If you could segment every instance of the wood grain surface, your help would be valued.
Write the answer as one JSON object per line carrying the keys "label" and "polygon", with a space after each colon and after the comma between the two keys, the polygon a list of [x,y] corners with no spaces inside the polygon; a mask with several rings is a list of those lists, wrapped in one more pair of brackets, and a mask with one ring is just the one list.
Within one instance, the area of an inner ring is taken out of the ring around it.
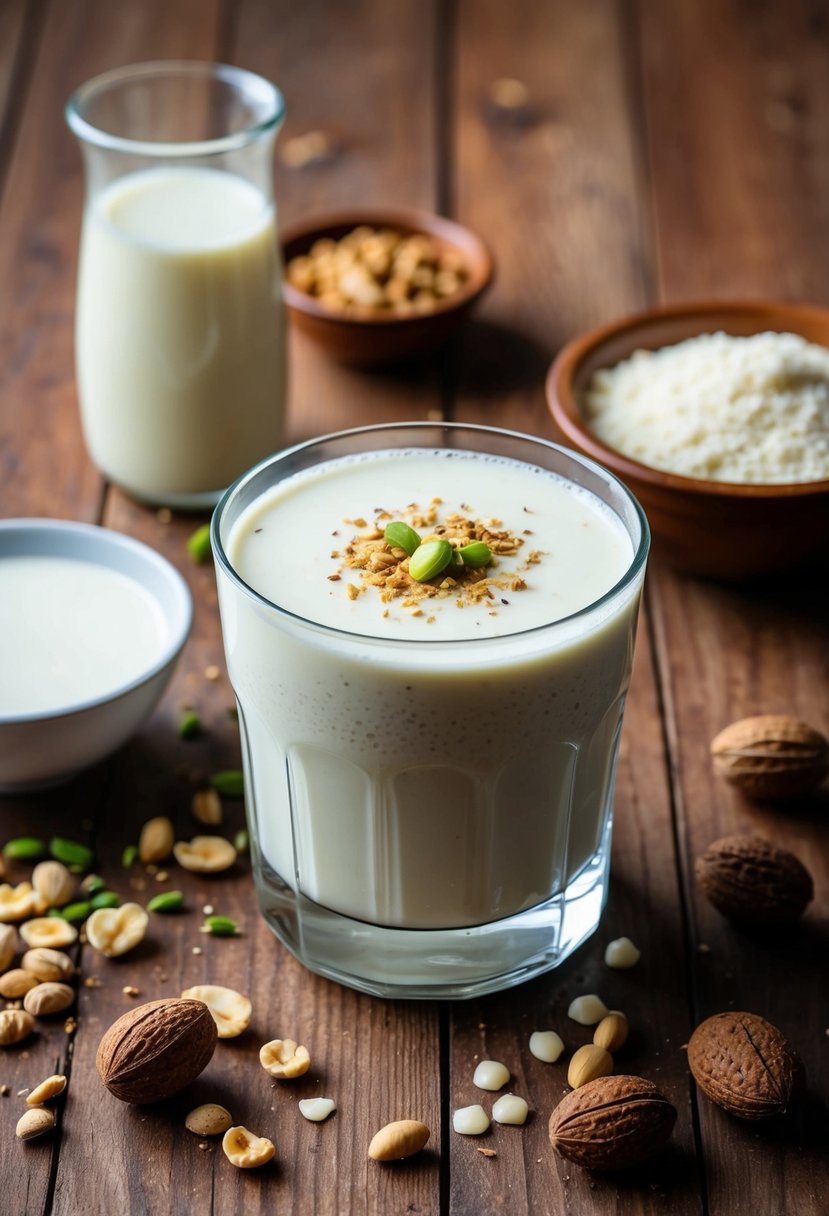
{"label": "wood grain surface", "polygon": [[[711,775],[708,741],[729,720],[754,712],[792,712],[829,731],[829,625],[826,563],[797,578],[728,589],[651,564],[620,756],[610,902],[599,932],[562,968],[519,989],[466,1003],[373,1000],[307,973],[274,939],[257,913],[246,857],[222,878],[121,866],[121,854],[150,815],[169,814],[183,839],[199,832],[189,801],[216,770],[239,765],[239,744],[221,646],[213,569],[190,562],[185,540],[203,517],[157,515],[104,483],[85,453],[76,404],[73,357],[74,280],[83,188],[80,157],[61,115],[70,90],[97,71],[139,59],[181,57],[234,61],[274,79],[286,96],[288,116],[277,146],[276,187],[282,223],[359,201],[443,209],[481,232],[497,256],[497,282],[472,321],[446,350],[418,364],[367,373],[340,368],[291,335],[289,438],[385,420],[450,417],[555,437],[542,392],[545,369],[561,343],[585,328],[663,300],[745,294],[829,301],[829,6],[823,0],[747,5],[737,0],[509,0],[306,0],[65,0],[5,0],[0,10],[0,516],[50,515],[99,522],[147,541],[181,568],[195,597],[195,625],[172,685],[150,723],[120,754],[63,788],[31,798],[0,798],[0,842],[21,833],[62,834],[93,844],[99,870],[122,896],[144,902],[158,890],[182,889],[185,911],[152,918],[149,937],[132,955],[109,961],[86,946],[75,948],[82,974],[73,1035],[58,1017],[26,1044],[0,1053],[1,1216],[164,1216],[289,1213],[293,1216],[572,1216],[665,1213],[687,1216],[822,1216],[829,1201],[829,1020],[826,998],[829,859],[827,791],[793,809],[751,804]],[[571,1051],[591,1035],[565,1016],[572,996],[592,990],[629,1015],[633,1030],[618,1067],[654,1079],[680,1112],[670,1147],[651,1164],[625,1175],[589,1174],[553,1155],[546,1137],[549,1114],[566,1091],[566,1064],[542,1065],[527,1049],[533,1029],[558,1028]],[[184,1095],[156,1107],[127,1108],[102,1090],[93,1061],[102,1032],[127,1008],[201,982],[228,983],[253,1000],[252,1029],[220,1046],[206,1073]],[[804,1061],[808,1090],[797,1114],[768,1128],[736,1122],[695,1093],[683,1051],[694,1024],[714,1011],[743,1008],[765,1015],[787,1033]],[[814,874],[817,895],[802,924],[780,936],[739,934],[696,894],[692,861],[718,835],[751,828],[798,854]],[[480,1099],[470,1080],[480,1058],[503,1059],[532,1111],[525,1128],[495,1127],[479,1142],[451,1132],[451,1111]],[[207,1099],[225,1103],[238,1121],[276,1141],[276,1161],[261,1171],[234,1171],[216,1142],[200,1141],[182,1127],[186,1110]],[[56,1134],[25,1145],[13,1136],[24,1090],[55,1070],[70,1076]],[[367,1160],[367,1142],[380,1124],[399,1117],[422,1118],[433,1131],[425,1153],[391,1168]],[[312,1070],[292,1086],[271,1080],[258,1065],[258,1046],[271,1037],[296,1037],[312,1051]],[[326,133],[330,155],[298,169],[279,150],[312,130]],[[610,971],[602,962],[606,942],[627,933],[643,956],[632,972]],[[226,941],[199,934],[205,905],[237,919],[242,936]],[[299,1097],[333,1095],[338,1113],[319,1126],[298,1117]],[[506,77],[526,85],[527,103],[510,111],[493,102],[493,83]],[[181,741],[176,728],[184,706],[196,707],[206,729],[198,740]],[[241,803],[226,799],[223,831],[232,835],[245,821]]]}

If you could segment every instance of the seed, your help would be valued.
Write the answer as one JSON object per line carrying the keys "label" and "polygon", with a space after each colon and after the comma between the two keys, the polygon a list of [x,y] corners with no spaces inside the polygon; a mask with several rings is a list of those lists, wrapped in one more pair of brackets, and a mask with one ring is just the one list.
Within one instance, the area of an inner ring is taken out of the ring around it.
{"label": "seed", "polygon": [[175,838],[173,826],[169,818],[160,815],[145,822],[141,830],[138,847],[139,859],[145,864],[155,863],[163,860],[169,856],[172,850]]}
{"label": "seed", "polygon": [[596,1027],[593,1038],[593,1043],[611,1053],[622,1047],[628,1038],[629,1028],[628,1020],[624,1013],[617,1011],[611,1011]]}
{"label": "seed", "polygon": [[500,1124],[513,1125],[523,1125],[527,1118],[529,1108],[527,1102],[517,1095],[508,1094],[502,1096],[493,1104],[492,1113],[493,1119]]}
{"label": "seed", "polygon": [[298,1100],[298,1109],[305,1119],[314,1122],[321,1122],[337,1109],[334,1099],[318,1097]]}
{"label": "seed", "polygon": [[93,909],[91,902],[80,901],[68,905],[60,910],[55,909],[51,909],[49,915],[55,914],[74,924],[82,923],[90,914]]}
{"label": "seed", "polygon": [[453,1128],[455,1132],[464,1135],[481,1135],[490,1128],[490,1120],[486,1113],[481,1105],[477,1104],[455,1110],[453,1114]]}
{"label": "seed", "polygon": [[486,1060],[478,1063],[473,1076],[473,1084],[478,1088],[493,1092],[502,1088],[510,1080],[510,1072],[503,1063]]}
{"label": "seed", "polygon": [[211,784],[217,792],[227,797],[240,798],[244,796],[244,782],[242,770],[224,770],[214,774],[211,778]]}
{"label": "seed", "polygon": [[96,910],[100,908],[111,908],[118,907],[121,902],[120,897],[114,891],[103,890],[94,895],[90,902],[91,909]]}
{"label": "seed", "polygon": [[16,1126],[16,1136],[25,1141],[33,1139],[54,1129],[56,1122],[55,1116],[53,1112],[42,1107],[38,1107],[26,1111],[20,1118]]}
{"label": "seed", "polygon": [[80,843],[56,836],[51,839],[49,845],[49,851],[52,857],[70,867],[76,866],[83,870],[87,870],[91,867],[94,860],[94,854],[91,849]]}
{"label": "seed", "polygon": [[56,1097],[65,1090],[67,1083],[66,1075],[54,1074],[42,1082],[31,1091],[26,1098],[26,1103],[31,1106],[37,1106]]}
{"label": "seed", "polygon": [[219,795],[215,789],[210,788],[196,792],[192,798],[191,809],[194,818],[205,825],[216,826],[222,822],[223,814],[222,805]]}
{"label": "seed", "polygon": [[209,932],[212,936],[225,937],[237,936],[239,933],[238,927],[235,921],[228,917],[217,915],[210,915],[206,919],[202,927],[202,931]]}
{"label": "seed", "polygon": [[188,551],[194,563],[201,564],[205,562],[211,553],[210,540],[210,523],[201,526],[192,533],[186,542]]}
{"label": "seed", "polygon": [[146,911],[166,914],[180,911],[184,904],[184,897],[182,892],[178,890],[173,890],[159,893],[148,902]]}
{"label": "seed", "polygon": [[132,867],[138,858],[139,852],[137,845],[132,844],[125,847],[122,853],[121,863],[123,868],[128,869]]}
{"label": "seed", "polygon": [[462,547],[457,550],[464,566],[471,568],[479,568],[487,566],[492,561],[492,553],[488,545],[480,541],[476,541]]}
{"label": "seed", "polygon": [[415,581],[424,582],[439,575],[449,564],[452,559],[452,545],[445,539],[436,539],[421,543],[409,561],[409,574]]}
{"label": "seed", "polygon": [[568,1010],[568,1016],[580,1024],[588,1026],[598,1024],[609,1012],[603,1001],[595,994],[587,994],[575,998],[571,1003]]}
{"label": "seed", "polygon": [[537,1031],[530,1035],[529,1046],[531,1054],[541,1061],[552,1063],[558,1060],[564,1051],[564,1044],[560,1036],[555,1031]]}
{"label": "seed", "polygon": [[388,524],[384,531],[384,538],[391,547],[403,549],[410,558],[421,544],[421,539],[417,532],[404,522],[400,521],[395,521]]}
{"label": "seed", "polygon": [[180,738],[184,740],[189,740],[198,737],[202,731],[202,727],[200,717],[196,712],[191,710],[184,713],[179,721],[178,732]]}
{"label": "seed", "polygon": [[3,848],[3,856],[7,861],[22,862],[37,862],[48,854],[45,842],[37,838],[31,837],[24,837],[8,841]]}
{"label": "seed", "polygon": [[598,1078],[610,1075],[613,1071],[613,1060],[610,1054],[606,1050],[591,1043],[581,1047],[574,1053],[569,1064],[567,1080],[569,1085],[575,1090]]}
{"label": "seed", "polygon": [[636,965],[641,957],[641,953],[631,940],[625,936],[610,942],[606,948],[604,958],[606,965],[616,969],[628,969]]}

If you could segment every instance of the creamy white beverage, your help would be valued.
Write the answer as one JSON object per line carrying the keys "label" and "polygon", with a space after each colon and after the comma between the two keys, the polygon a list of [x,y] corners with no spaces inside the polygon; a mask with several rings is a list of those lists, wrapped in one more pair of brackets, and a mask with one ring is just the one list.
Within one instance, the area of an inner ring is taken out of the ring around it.
{"label": "creamy white beverage", "polygon": [[93,195],[84,214],[80,259],[77,316],[77,374],[84,432],[91,456],[105,474],[139,498],[174,504],[219,492],[251,464],[279,448],[284,407],[284,324],[273,206],[253,184],[237,175],[213,168],[161,167],[131,173]]}
{"label": "creamy white beverage", "polygon": [[[288,887],[333,913],[375,926],[413,930],[460,930],[512,917],[562,894],[606,845],[616,749],[630,667],[640,579],[620,592],[636,548],[620,518],[593,493],[544,468],[477,451],[412,449],[342,457],[294,474],[267,489],[239,514],[224,541],[229,566],[254,594],[241,593],[220,576],[220,598],[229,671],[239,702],[252,816],[264,867]],[[450,568],[415,588],[406,577],[407,559],[382,539],[389,520],[407,522],[425,539],[462,530],[488,538],[495,561],[472,572]]]}
{"label": "creamy white beverage", "polygon": [[166,650],[168,631],[159,602],[135,580],[117,571],[89,561],[52,556],[3,556],[0,567],[0,717],[53,712],[105,697],[144,675]]}

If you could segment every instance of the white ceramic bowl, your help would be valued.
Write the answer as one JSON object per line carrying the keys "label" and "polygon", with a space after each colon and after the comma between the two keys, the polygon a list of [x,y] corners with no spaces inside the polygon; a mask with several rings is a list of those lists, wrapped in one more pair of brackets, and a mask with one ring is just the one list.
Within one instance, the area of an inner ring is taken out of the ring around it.
{"label": "white ceramic bowl", "polygon": [[144,722],[158,703],[189,633],[192,616],[192,600],[184,579],[166,559],[144,544],[106,528],[74,522],[40,519],[0,520],[0,563],[5,559],[24,556],[61,557],[93,563],[132,579],[157,602],[163,624],[161,645],[151,664],[129,683],[119,685],[96,699],[67,704],[50,711],[0,716],[0,792],[20,793],[63,781],[118,749]]}

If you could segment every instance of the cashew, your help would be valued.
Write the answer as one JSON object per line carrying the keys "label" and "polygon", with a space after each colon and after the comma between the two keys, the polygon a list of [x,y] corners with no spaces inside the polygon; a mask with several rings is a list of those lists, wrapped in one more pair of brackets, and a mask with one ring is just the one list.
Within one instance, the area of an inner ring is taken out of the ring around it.
{"label": "cashew", "polygon": [[144,938],[149,920],[147,912],[136,903],[128,902],[117,908],[101,908],[93,912],[86,923],[86,935],[90,944],[108,957],[120,956],[137,946]]}
{"label": "cashew", "polygon": [[51,948],[66,946],[73,944],[77,940],[78,931],[73,925],[59,917],[38,917],[28,921],[19,928],[20,934],[27,946],[34,948],[44,947]]}
{"label": "cashew", "polygon": [[251,1002],[236,990],[218,985],[197,985],[183,991],[181,995],[183,999],[193,999],[203,1001],[207,1006],[217,1026],[219,1038],[233,1038],[242,1034],[249,1024],[252,1011]]}
{"label": "cashew", "polygon": [[233,1126],[233,1120],[231,1115],[223,1106],[213,1103],[206,1103],[190,1111],[185,1120],[185,1127],[195,1134],[203,1137],[223,1134]]}
{"label": "cashew", "polygon": [[178,863],[185,869],[196,872],[219,872],[227,869],[235,863],[237,853],[231,842],[220,836],[196,836],[189,842],[177,842],[173,847],[173,852]]}
{"label": "cashew", "polygon": [[37,896],[30,882],[22,882],[13,887],[7,883],[0,884],[0,922],[6,923],[24,920],[34,914],[37,909]]}
{"label": "cashew", "polygon": [[262,1067],[273,1077],[280,1079],[291,1079],[301,1076],[309,1070],[311,1062],[308,1050],[303,1046],[298,1046],[294,1040],[277,1040],[266,1043],[260,1050],[259,1056]]}
{"label": "cashew", "polygon": [[35,1087],[26,1097],[26,1103],[30,1106],[37,1106],[56,1097],[65,1090],[67,1083],[66,1075],[54,1074]]}
{"label": "cashew", "polygon": [[63,906],[72,899],[75,889],[75,881],[68,869],[63,863],[55,860],[46,860],[35,866],[32,876],[32,883],[40,899],[46,908]]}
{"label": "cashew", "polygon": [[174,830],[170,819],[166,817],[156,817],[149,820],[143,825],[140,835],[138,847],[140,861],[145,864],[162,861],[168,857],[173,848],[174,840]]}
{"label": "cashew", "polygon": [[275,1151],[275,1147],[272,1141],[265,1137],[257,1137],[243,1126],[235,1126],[224,1133],[222,1144],[225,1154],[233,1165],[243,1169],[259,1167],[273,1158]]}

